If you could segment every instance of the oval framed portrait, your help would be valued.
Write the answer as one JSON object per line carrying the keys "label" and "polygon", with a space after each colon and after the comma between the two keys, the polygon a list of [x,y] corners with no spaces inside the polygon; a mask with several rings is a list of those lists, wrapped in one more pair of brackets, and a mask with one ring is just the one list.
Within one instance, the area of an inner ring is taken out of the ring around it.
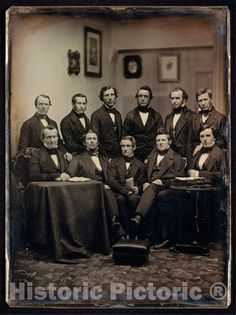
{"label": "oval framed portrait", "polygon": [[127,78],[137,78],[141,77],[142,73],[142,60],[140,56],[138,55],[127,55],[129,56],[125,56],[123,60],[124,68],[124,77]]}

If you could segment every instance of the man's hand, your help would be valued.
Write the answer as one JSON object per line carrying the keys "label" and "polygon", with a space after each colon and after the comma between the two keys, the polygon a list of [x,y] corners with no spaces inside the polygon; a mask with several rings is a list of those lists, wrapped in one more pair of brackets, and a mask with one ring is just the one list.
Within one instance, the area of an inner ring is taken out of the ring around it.
{"label": "man's hand", "polygon": [[38,149],[33,147],[29,147],[25,149],[25,155],[28,155],[26,156],[31,157],[33,152],[33,151],[37,151]]}
{"label": "man's hand", "polygon": [[163,186],[163,184],[161,180],[159,179],[157,179],[152,182],[152,183],[156,185]]}
{"label": "man's hand", "polygon": [[69,163],[72,159],[72,154],[68,152],[67,151],[64,155],[64,157]]}
{"label": "man's hand", "polygon": [[70,175],[69,175],[66,173],[62,173],[59,175],[61,176],[55,179],[57,181],[64,181],[62,182],[67,181],[70,179]]}
{"label": "man's hand", "polygon": [[192,177],[198,177],[199,175],[199,171],[192,169],[191,168],[188,172],[189,176]]}
{"label": "man's hand", "polygon": [[195,156],[198,151],[202,148],[202,145],[200,144],[196,146],[193,153],[193,156]]}
{"label": "man's hand", "polygon": [[136,186],[132,188],[132,193],[136,195],[137,195],[139,191],[138,186],[137,188]]}
{"label": "man's hand", "polygon": [[106,190],[110,190],[111,189],[108,185],[104,184],[105,191]]}
{"label": "man's hand", "polygon": [[151,184],[147,182],[143,184],[143,190],[144,190]]}

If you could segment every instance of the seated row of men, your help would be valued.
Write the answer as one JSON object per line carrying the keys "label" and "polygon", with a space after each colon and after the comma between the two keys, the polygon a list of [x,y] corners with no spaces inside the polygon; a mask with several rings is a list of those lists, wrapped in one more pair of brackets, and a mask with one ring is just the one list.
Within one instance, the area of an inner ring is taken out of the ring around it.
{"label": "seated row of men", "polygon": [[[146,165],[135,157],[136,143],[134,136],[123,136],[120,143],[121,155],[110,160],[100,153],[98,135],[91,129],[86,133],[84,141],[84,152],[73,157],[69,164],[58,144],[59,137],[56,127],[50,125],[43,128],[41,134],[42,144],[38,150],[33,151],[29,166],[30,180],[35,181],[55,180],[66,181],[72,176],[81,176],[100,181],[104,184],[109,224],[113,243],[122,236],[135,234],[139,225],[144,221],[153,204],[157,201],[154,211],[162,213],[166,218],[173,214],[181,215],[175,212],[176,198],[180,198],[178,202],[183,202],[184,195],[180,193],[170,189],[171,180],[178,176],[184,176],[188,171],[189,176],[194,177],[202,176],[216,182],[220,182],[225,172],[224,151],[217,146],[214,127],[206,125],[201,128],[199,134],[201,148],[192,158],[187,171],[186,169],[186,163],[182,156],[171,149],[172,140],[169,132],[162,128],[158,130],[155,141],[157,147],[149,154]],[[164,220],[168,238],[174,242],[176,235],[175,219],[172,217],[172,225]]]}
{"label": "seated row of men", "polygon": [[[90,128],[97,134],[100,145],[100,150],[103,156],[110,158],[114,158],[120,155],[120,141],[122,136],[130,135],[134,137],[136,141],[136,156],[140,161],[144,161],[152,151],[155,145],[155,141],[157,130],[164,127],[170,134],[172,139],[171,146],[172,149],[190,162],[192,154],[199,143],[198,134],[200,127],[204,124],[212,125],[215,129],[216,144],[222,149],[226,149],[226,117],[215,109],[213,105],[212,94],[211,90],[207,89],[200,89],[196,94],[196,98],[199,105],[199,112],[195,113],[187,107],[188,94],[181,88],[176,88],[171,91],[169,95],[172,106],[172,112],[166,116],[164,124],[160,114],[151,107],[151,101],[153,97],[153,93],[149,86],[141,86],[138,90],[135,96],[137,102],[137,106],[127,114],[122,126],[122,118],[120,112],[116,109],[117,91],[114,87],[106,86],[100,90],[99,98],[103,102],[102,106],[93,113],[90,122],[85,113],[87,105],[87,97],[81,93],[75,94],[72,98],[72,110],[61,122],[60,127],[65,145],[64,147],[61,139],[59,139],[59,146],[65,154],[68,161],[72,158],[71,154],[81,154],[85,149],[83,142],[84,136]],[[36,114],[22,124],[20,134],[18,149],[28,154],[34,149],[40,147],[40,133],[43,127],[49,124],[55,126],[58,130],[56,122],[52,120],[47,116],[51,101],[48,95],[41,94],[35,100]]]}

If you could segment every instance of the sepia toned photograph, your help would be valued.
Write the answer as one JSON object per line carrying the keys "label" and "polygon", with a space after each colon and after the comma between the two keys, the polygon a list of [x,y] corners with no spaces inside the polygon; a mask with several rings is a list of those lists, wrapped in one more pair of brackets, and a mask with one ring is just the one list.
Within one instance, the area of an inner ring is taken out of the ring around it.
{"label": "sepia toned photograph", "polygon": [[107,6],[16,7],[8,8],[6,15],[6,102],[7,109],[6,130],[6,249],[5,253],[6,269],[6,303],[13,308],[55,308],[148,310],[173,309],[215,309],[226,310],[231,306],[232,238],[231,205],[231,154],[230,55],[230,12],[226,6],[165,6]]}

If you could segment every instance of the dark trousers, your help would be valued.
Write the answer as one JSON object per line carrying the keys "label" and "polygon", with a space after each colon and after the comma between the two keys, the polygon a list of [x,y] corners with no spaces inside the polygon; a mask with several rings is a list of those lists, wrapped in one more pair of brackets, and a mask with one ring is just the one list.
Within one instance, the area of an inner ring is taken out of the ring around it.
{"label": "dark trousers", "polygon": [[140,199],[139,195],[131,194],[127,196],[117,193],[116,195],[117,205],[118,203],[119,218],[122,226],[124,230],[128,233],[131,231],[130,226],[129,220],[130,218],[134,213]]}
{"label": "dark trousers", "polygon": [[142,195],[139,203],[137,209],[136,207],[136,212],[140,214],[143,217],[145,217],[156,199],[160,199],[159,198],[161,195],[166,189],[164,186],[154,185],[156,184],[150,184],[145,190]]}

